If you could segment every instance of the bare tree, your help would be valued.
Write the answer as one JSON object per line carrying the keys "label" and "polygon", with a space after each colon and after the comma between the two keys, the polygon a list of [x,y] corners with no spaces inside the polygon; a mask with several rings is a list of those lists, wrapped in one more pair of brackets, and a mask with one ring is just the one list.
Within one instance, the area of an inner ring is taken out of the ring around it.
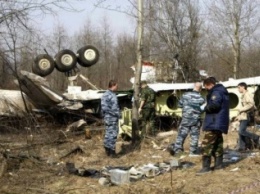
{"label": "bare tree", "polygon": [[85,44],[85,45],[89,45],[90,44],[98,48],[100,54],[100,58],[97,64],[88,68],[87,69],[88,74],[91,81],[96,85],[101,88],[107,88],[107,84],[110,79],[116,79],[117,75],[114,73],[115,59],[114,54],[113,35],[112,26],[108,23],[108,18],[104,15],[100,22],[98,26],[90,25],[86,25],[86,30],[84,29],[79,37]]}
{"label": "bare tree", "polygon": [[19,21],[22,25],[26,28],[28,24],[27,21],[34,18],[37,16],[44,14],[55,14],[56,9],[61,9],[69,11],[75,11],[75,10],[72,5],[74,1],[80,1],[78,0],[73,0],[69,2],[66,0],[26,0],[20,1],[12,0],[6,1],[8,0],[0,0],[0,11],[1,9],[0,16],[0,24],[7,20]]}
{"label": "bare tree", "polygon": [[48,52],[52,53],[56,53],[60,51],[60,50],[67,49],[71,48],[70,41],[69,43],[70,38],[65,28],[62,24],[57,24],[53,29],[52,33],[49,36],[48,34],[48,39],[46,36],[46,40],[45,42]]}
{"label": "bare tree", "polygon": [[[2,59],[8,59],[9,63],[15,72],[17,72],[21,57],[20,53],[23,48],[28,44],[24,45],[25,41],[30,33],[31,37],[35,35],[35,29],[32,28],[31,22],[35,20],[35,18],[42,16],[46,14],[54,14],[59,9],[71,11],[75,11],[71,4],[72,3],[65,0],[34,0],[14,1],[12,0],[8,1],[4,0],[0,0],[0,42],[1,48],[3,55]],[[8,63],[3,63],[1,64],[5,65]]]}
{"label": "bare tree", "polygon": [[[112,37],[113,33],[111,29],[112,29],[112,27],[109,23],[107,16],[104,15],[100,24],[100,43],[101,43],[100,47],[100,51],[103,57],[102,56],[101,63],[101,68],[99,72],[101,85],[105,84],[106,87],[107,85],[107,83],[110,79],[114,79],[118,76],[112,73],[113,71],[114,62],[113,57],[114,53],[113,46],[113,41]],[[103,84],[102,82],[103,80]]]}
{"label": "bare tree", "polygon": [[[73,48],[75,51],[82,47],[86,45],[91,45],[95,46],[99,51],[100,49],[100,32],[97,26],[93,24],[91,20],[88,18],[86,18],[84,25],[80,28],[79,29],[71,39],[72,43],[71,43]],[[87,68],[79,66],[78,65],[79,70],[82,74],[90,79],[92,83],[100,87],[99,82],[97,78],[97,75],[99,75],[100,61],[99,59],[99,62],[93,66]],[[88,87],[85,83],[80,80],[77,82],[87,89]],[[102,57],[102,52],[101,55]]]}
{"label": "bare tree", "polygon": [[139,127],[138,126],[138,120],[139,118],[137,108],[139,105],[139,96],[140,90],[139,92],[140,81],[142,69],[142,62],[143,42],[143,0],[138,0],[136,4],[129,0],[128,2],[132,5],[132,9],[129,10],[135,10],[137,14],[129,14],[129,11],[125,11],[120,7],[118,7],[104,6],[104,3],[106,3],[106,0],[98,0],[96,6],[98,7],[102,7],[108,10],[110,10],[122,12],[130,15],[135,17],[138,16],[138,36],[136,54],[137,52],[137,64],[135,68],[136,69],[135,76],[134,84],[133,89],[134,87],[134,97],[132,113],[132,136],[133,140],[132,143],[135,144],[137,139]]}
{"label": "bare tree", "polygon": [[[184,0],[180,0],[158,1],[152,0],[150,1],[146,1],[146,10],[147,10],[145,23],[147,28],[147,33],[153,33],[152,42],[148,43],[150,51],[149,52],[152,56],[153,60],[158,61],[158,60],[167,61],[174,61],[175,59],[176,53],[179,53],[180,59],[179,63],[184,70],[186,74],[185,78],[189,81],[193,81],[193,80],[198,78],[198,72],[197,68],[198,64],[198,55],[200,51],[199,42],[200,44],[200,34],[201,22],[199,16],[199,6],[198,1]],[[183,79],[179,79],[179,81],[184,81]]]}
{"label": "bare tree", "polygon": [[[100,8],[106,10],[118,12],[125,14],[131,17],[135,17],[137,20],[138,16],[136,13],[136,10],[138,10],[138,3],[134,0],[127,0],[127,5],[125,5],[125,0],[124,2],[121,0],[114,0],[114,2],[113,4],[110,2],[106,0],[96,0],[96,2],[94,4],[95,7]],[[122,1],[124,5],[123,7],[122,5]]]}
{"label": "bare tree", "polygon": [[258,13],[259,5],[258,1],[250,0],[218,0],[214,1],[211,1],[210,5],[208,5],[210,12],[210,22],[208,22],[209,27],[208,30],[211,39],[214,44],[214,47],[218,50],[223,50],[223,48],[230,48],[233,56],[230,61],[227,54],[226,56],[226,52],[219,53],[218,57],[223,59],[227,64],[231,64],[233,67],[232,73],[234,78],[238,78],[242,76],[239,72],[239,68],[241,71],[241,60],[243,48],[246,48],[246,43],[251,41],[250,40],[253,35],[257,30],[260,22]]}
{"label": "bare tree", "polygon": [[135,78],[134,83],[134,95],[132,113],[132,137],[133,141],[132,142],[134,146],[137,142],[137,138],[139,137],[139,126],[138,121],[139,117],[138,112],[139,103],[140,84],[142,68],[142,61],[143,57],[142,53],[143,49],[143,27],[144,29],[143,20],[143,0],[138,0],[138,10],[137,8],[138,16],[138,30],[137,49],[137,64],[135,68],[136,70]]}
{"label": "bare tree", "polygon": [[137,61],[136,50],[136,41],[133,36],[125,33],[121,33],[123,34],[118,35],[116,41],[116,43],[114,47],[115,55],[115,64],[114,71],[117,76],[118,74],[118,81],[120,84],[120,88],[124,89],[128,89],[132,87],[132,85],[130,82],[130,78],[134,76],[134,72],[130,69]]}
{"label": "bare tree", "polygon": [[[53,28],[53,32],[50,35],[46,36],[45,35],[44,45],[42,45],[42,47],[40,54],[45,53],[43,52],[47,51],[47,53],[53,57],[60,51],[66,49],[70,49],[72,48],[69,35],[68,34],[64,26],[60,24],[58,24]],[[52,79],[50,79],[50,83],[53,88],[58,90],[63,91],[65,90],[67,85],[66,74],[56,70],[51,74],[48,76]]]}

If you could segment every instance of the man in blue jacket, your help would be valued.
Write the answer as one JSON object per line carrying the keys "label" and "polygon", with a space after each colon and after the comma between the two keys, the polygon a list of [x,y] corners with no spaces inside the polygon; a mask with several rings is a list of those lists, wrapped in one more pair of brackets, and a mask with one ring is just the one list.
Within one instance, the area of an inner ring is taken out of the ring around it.
{"label": "man in blue jacket", "polygon": [[223,168],[223,138],[222,134],[228,134],[229,118],[229,95],[227,89],[221,84],[217,84],[215,77],[210,77],[205,79],[203,83],[204,87],[208,90],[207,99],[207,105],[203,108],[206,113],[203,126],[204,136],[202,143],[202,147],[203,151],[202,155],[202,169],[195,174],[199,175],[211,172],[210,171],[211,157],[213,156],[215,160],[214,170]]}
{"label": "man in blue jacket", "polygon": [[101,99],[101,111],[104,118],[105,126],[106,130],[105,132],[104,143],[104,147],[107,155],[113,157],[117,156],[116,155],[115,150],[116,142],[118,134],[119,129],[118,125],[118,121],[120,117],[120,111],[118,101],[118,99],[115,93],[116,90],[117,92],[118,85],[116,81],[115,80],[111,80],[108,85],[108,89],[103,95]]}

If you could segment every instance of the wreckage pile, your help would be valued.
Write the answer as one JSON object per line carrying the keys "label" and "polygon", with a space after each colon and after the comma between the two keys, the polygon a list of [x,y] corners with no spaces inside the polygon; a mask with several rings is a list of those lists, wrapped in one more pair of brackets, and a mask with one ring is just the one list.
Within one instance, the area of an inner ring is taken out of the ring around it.
{"label": "wreckage pile", "polygon": [[[196,193],[203,193],[201,188],[210,181],[217,180],[224,176],[233,177],[235,184],[223,192],[238,189],[237,182],[241,182],[241,177],[251,177],[247,181],[245,185],[249,184],[252,178],[250,174],[257,176],[255,169],[259,163],[259,152],[238,153],[228,147],[233,149],[237,136],[235,132],[228,134],[224,142],[226,142],[224,160],[226,167],[223,171],[214,172],[209,176],[194,179],[195,173],[201,166],[201,157],[193,158],[186,156],[179,158],[172,157],[166,150],[167,146],[175,139],[176,131],[159,133],[158,137],[151,139],[145,139],[140,150],[136,149],[129,149],[130,142],[126,142],[119,138],[117,142],[117,148],[118,158],[111,158],[106,156],[103,147],[103,134],[104,130],[103,126],[89,125],[82,119],[77,122],[66,125],[54,125],[50,123],[40,122],[38,128],[24,129],[19,133],[13,133],[9,131],[5,133],[1,132],[0,139],[0,171],[1,179],[0,188],[0,193],[69,193],[73,194],[88,193],[106,193],[108,188],[111,193],[128,193],[130,188],[132,193],[147,193],[154,189],[158,193],[173,193],[175,192],[192,193],[195,186],[197,188]],[[247,174],[249,162],[252,166]],[[214,189],[223,188],[218,184]],[[193,188],[190,183],[195,181]],[[209,181],[203,184],[203,181]],[[183,146],[187,149],[187,145]]]}
{"label": "wreckage pile", "polygon": [[66,167],[69,173],[74,175],[90,177],[99,178],[99,184],[104,185],[118,185],[125,184],[146,178],[152,178],[161,174],[163,174],[170,171],[174,169],[188,168],[194,165],[193,163],[189,162],[180,162],[180,159],[174,158],[167,162],[163,162],[155,164],[149,163],[145,165],[137,167],[132,166],[128,167],[119,166],[115,167],[110,166],[106,167],[104,167],[100,170],[88,169],[81,168],[77,169],[73,163],[68,163],[67,162]]}
{"label": "wreckage pile", "polygon": [[[156,83],[154,82],[161,83],[176,83],[177,81],[181,81],[183,77],[183,72],[181,68],[182,67],[178,65],[178,61],[176,60],[172,60],[174,61],[159,61],[155,62],[143,61],[142,68],[142,73],[141,78],[142,80],[146,80],[150,83]],[[130,81],[133,83],[134,83],[134,77],[132,77]],[[135,66],[132,66],[133,71],[135,72]]]}

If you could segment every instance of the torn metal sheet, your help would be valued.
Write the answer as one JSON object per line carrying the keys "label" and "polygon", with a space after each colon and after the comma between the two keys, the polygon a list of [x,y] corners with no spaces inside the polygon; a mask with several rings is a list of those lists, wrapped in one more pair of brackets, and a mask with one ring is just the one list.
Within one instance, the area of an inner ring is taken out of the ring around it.
{"label": "torn metal sheet", "polygon": [[32,101],[35,107],[40,108],[47,109],[62,102],[64,98],[63,96],[56,92],[51,89],[46,82],[42,80],[45,78],[41,78],[41,77],[25,71],[21,71],[21,75],[19,75],[19,81],[21,89]]}
{"label": "torn metal sheet", "polygon": [[[23,100],[21,91],[15,90],[0,90],[0,115],[3,116],[23,116],[26,112],[26,108]],[[35,108],[26,94],[23,94],[25,102],[26,102],[27,109],[30,111]]]}
{"label": "torn metal sheet", "polygon": [[[32,73],[25,71],[21,71],[16,82],[22,90],[20,91],[18,90],[0,90],[0,115],[11,116],[22,116],[26,111],[26,106],[29,112],[34,112],[35,109],[38,112],[47,112],[55,115],[58,113],[65,113],[83,116],[88,113],[100,115],[100,100],[105,90],[91,90],[81,91],[81,86],[69,86],[67,93],[62,94],[52,89],[46,79]],[[127,94],[118,94],[117,97],[127,97]],[[20,92],[23,91],[24,100]]]}
{"label": "torn metal sheet", "polygon": [[83,100],[85,101],[90,100],[94,100],[101,99],[102,96],[105,91],[95,90],[87,90],[85,91],[78,91],[71,93],[73,92],[67,93],[62,94],[68,99],[71,100]]}

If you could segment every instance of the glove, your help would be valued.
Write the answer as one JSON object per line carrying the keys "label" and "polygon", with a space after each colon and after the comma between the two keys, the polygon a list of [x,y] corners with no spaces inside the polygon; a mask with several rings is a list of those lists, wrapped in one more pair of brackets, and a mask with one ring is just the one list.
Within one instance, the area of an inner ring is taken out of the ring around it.
{"label": "glove", "polygon": [[204,104],[200,106],[200,110],[203,111],[204,111],[207,104],[205,102]]}

